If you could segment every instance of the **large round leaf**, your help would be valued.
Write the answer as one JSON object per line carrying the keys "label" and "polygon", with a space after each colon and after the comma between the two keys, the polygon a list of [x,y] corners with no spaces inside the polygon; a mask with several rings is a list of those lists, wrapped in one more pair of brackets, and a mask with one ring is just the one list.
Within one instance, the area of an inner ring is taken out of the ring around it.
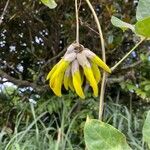
{"label": "large round leaf", "polygon": [[136,16],[137,20],[141,20],[147,17],[150,17],[150,9],[149,11],[150,7],[150,0],[139,0],[138,6],[137,7]]}
{"label": "large round leaf", "polygon": [[140,21],[138,21],[135,25],[135,31],[136,33],[145,37],[148,38],[150,37],[150,17],[144,19]]}
{"label": "large round leaf", "polygon": [[131,149],[128,145],[126,141],[126,139],[124,135],[119,131],[112,126],[108,124],[98,120],[94,119],[87,119],[86,124],[85,122],[84,132],[85,142],[88,150],[131,150]]}

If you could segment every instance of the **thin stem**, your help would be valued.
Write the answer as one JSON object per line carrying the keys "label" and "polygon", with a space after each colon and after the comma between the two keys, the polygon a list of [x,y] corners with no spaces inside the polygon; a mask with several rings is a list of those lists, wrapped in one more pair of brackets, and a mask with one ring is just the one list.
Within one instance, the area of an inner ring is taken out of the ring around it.
{"label": "thin stem", "polygon": [[3,21],[4,16],[6,13],[7,8],[10,0],[7,0],[6,4],[3,11],[1,16],[0,17],[0,26]]}
{"label": "thin stem", "polygon": [[142,38],[129,52],[115,65],[110,69],[113,71],[127,58],[139,45],[147,38]]}
{"label": "thin stem", "polygon": [[77,7],[78,1],[79,0],[75,0],[75,7],[76,21],[76,41],[79,45],[79,18],[78,11],[79,13],[78,9],[78,5]]}
{"label": "thin stem", "polygon": [[100,96],[99,103],[99,119],[102,120],[103,111],[104,107],[104,99],[105,91],[107,76],[108,76],[106,72],[103,72],[103,76],[101,86]]}
{"label": "thin stem", "polygon": [[57,140],[55,148],[55,150],[59,150],[59,146],[61,141],[61,129],[59,127],[58,131]]}
{"label": "thin stem", "polygon": [[[105,63],[106,63],[105,47],[105,45],[102,31],[100,23],[95,11],[89,0],[86,0],[87,3],[92,12],[93,15],[96,23],[97,25],[98,30],[100,38],[101,45],[102,49],[102,58]],[[105,89],[106,82],[107,76],[106,72],[103,72],[103,74],[101,86],[100,96],[99,107],[99,119],[102,120],[103,108],[104,99]]]}
{"label": "thin stem", "polygon": [[98,30],[100,38],[102,50],[102,57],[104,62],[106,62],[105,49],[105,47],[103,35],[100,23],[95,11],[89,0],[86,0],[87,3],[92,12],[93,15],[96,23],[97,25]]}

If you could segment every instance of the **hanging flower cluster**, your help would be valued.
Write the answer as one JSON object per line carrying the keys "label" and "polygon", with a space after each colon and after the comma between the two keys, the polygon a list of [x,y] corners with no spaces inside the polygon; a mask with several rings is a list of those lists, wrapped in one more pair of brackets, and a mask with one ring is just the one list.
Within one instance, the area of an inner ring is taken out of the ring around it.
{"label": "hanging flower cluster", "polygon": [[111,71],[109,67],[94,53],[80,44],[74,43],[68,47],[66,52],[65,54],[62,58],[52,69],[48,74],[46,79],[50,81],[49,82],[50,87],[57,96],[61,96],[61,88],[64,83],[65,90],[71,89],[71,90],[76,92],[83,100],[85,97],[82,86],[83,86],[84,79],[86,79],[91,87],[92,87],[94,96],[97,97],[98,95],[98,84],[101,80],[101,76],[99,68],[100,67],[106,71],[106,72],[111,73]]}

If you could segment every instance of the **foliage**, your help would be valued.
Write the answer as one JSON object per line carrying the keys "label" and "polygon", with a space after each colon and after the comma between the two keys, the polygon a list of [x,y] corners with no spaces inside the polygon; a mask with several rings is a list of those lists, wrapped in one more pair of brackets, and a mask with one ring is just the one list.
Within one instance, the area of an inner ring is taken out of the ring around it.
{"label": "foliage", "polygon": [[[46,7],[37,0],[33,1],[29,0],[20,0],[19,3],[16,1],[10,1],[2,23],[0,26],[0,107],[0,149],[15,149],[45,149],[59,149],[60,146],[64,149],[75,149],[79,150],[85,149],[83,130],[87,114],[92,118],[97,118],[98,106],[98,99],[92,96],[91,92],[88,93],[86,83],[85,88],[86,97],[85,101],[81,101],[74,92],[68,92],[63,89],[63,96],[60,98],[55,97],[49,89],[45,79],[48,72],[64,53],[67,46],[75,40],[75,24],[74,1],[66,0],[56,1],[58,6],[53,11]],[[127,142],[132,149],[143,150],[148,150],[147,143],[143,144],[142,137],[142,133],[143,123],[145,119],[145,111],[149,109],[150,94],[149,90],[150,82],[150,74],[149,70],[150,66],[149,55],[149,41],[145,41],[137,50],[133,52],[130,56],[112,75],[108,77],[108,81],[105,100],[104,122],[108,123],[123,133],[127,138]],[[135,15],[136,4],[131,1],[122,1],[118,0],[112,1],[100,1],[93,0],[92,3],[101,22],[104,35],[107,59],[107,65],[112,66],[122,58],[137,41],[137,36],[129,31],[123,33],[111,25],[110,19],[113,14],[124,21],[113,18],[116,26],[125,28],[129,27],[134,31],[129,23],[135,24],[136,17],[138,21],[136,25],[139,34],[142,35],[143,31],[143,19],[149,24],[149,19],[145,19],[149,14],[149,6],[149,0],[140,1]],[[99,48],[100,46],[95,25],[91,13],[83,0],[80,6],[80,42],[100,56],[101,52]],[[42,0],[42,2],[53,2],[45,4],[51,8],[57,5],[52,1],[46,1]],[[144,26],[144,36],[149,37],[149,29]],[[6,1],[2,0],[0,3],[1,8],[4,8]],[[13,86],[8,85],[9,82],[14,83]]]}
{"label": "foliage", "polygon": [[130,29],[136,34],[140,36],[142,36],[146,38],[149,38],[150,36],[150,20],[149,5],[150,4],[149,1],[145,0],[140,0],[138,5],[136,14],[137,20],[137,21],[135,25],[135,26],[128,23],[124,22],[116,17],[112,16],[111,21],[114,26],[119,27],[123,30],[125,30],[129,28]]}
{"label": "foliage", "polygon": [[87,120],[85,124],[84,130],[85,142],[88,149],[89,150],[107,150],[105,149],[115,150],[117,149],[122,150],[126,149],[127,150],[131,150],[131,149],[128,145],[126,141],[126,139],[124,135],[112,126],[108,124],[101,121],[95,119],[91,119],[87,118]]}
{"label": "foliage", "polygon": [[135,29],[136,33],[145,37],[148,38],[150,37],[150,28],[149,30],[150,26],[150,17],[144,19],[140,21],[138,21],[135,25]]}
{"label": "foliage", "polygon": [[[108,149],[117,149],[121,150],[126,149],[131,149],[126,142],[125,136],[113,127],[108,124],[105,123],[100,120],[90,120],[88,117],[84,128],[84,133],[86,145],[89,150]],[[150,20],[150,14],[148,17],[143,19],[144,20],[137,21],[136,25],[135,23],[135,28],[131,25],[122,21],[115,17],[112,17],[111,21],[113,25],[114,25],[121,28],[121,29],[125,30],[128,28],[129,28],[138,35],[142,36],[144,37],[142,40],[150,37],[150,29],[146,27],[148,26],[149,28]],[[114,66],[112,70],[126,58],[138,45],[138,44],[130,50],[129,53],[128,53]],[[147,82],[143,84],[146,85],[145,91],[149,91],[149,82]],[[149,127],[147,127],[149,116],[148,115],[148,119],[146,121],[144,128],[145,130],[149,130]],[[146,141],[149,141],[149,138],[146,138],[150,136],[149,131],[146,136],[145,134],[144,137]],[[142,93],[142,97],[147,97],[141,92],[141,93],[137,90],[140,94]],[[148,11],[148,7],[146,5],[146,12]],[[137,6],[141,8],[144,5],[140,6],[140,4]],[[102,107],[98,108],[101,109],[98,111],[101,111]],[[100,107],[101,105],[101,98],[100,100]],[[103,88],[102,84],[101,87],[102,88]]]}
{"label": "foliage", "polygon": [[55,1],[56,0],[42,0],[40,1],[51,9],[55,8],[57,5]]}
{"label": "foliage", "polygon": [[136,19],[139,20],[143,20],[145,18],[149,17],[150,15],[149,9],[148,9],[150,6],[149,0],[139,0],[136,13]]}
{"label": "foliage", "polygon": [[[26,102],[18,104],[17,108],[18,112],[12,121],[16,124],[14,130],[9,126],[4,125],[0,133],[0,143],[1,149],[7,148],[12,149],[16,149],[13,147],[20,147],[17,149],[26,149],[30,150],[35,149],[40,150],[57,148],[58,146],[65,150],[66,149],[82,150],[86,148],[85,147],[83,136],[83,129],[87,115],[89,113],[90,118],[97,118],[97,99],[93,100],[91,96],[81,103],[81,101],[77,101],[76,97],[74,97],[70,92],[70,95],[63,96],[61,100],[56,97],[50,98],[50,96],[48,101],[41,100],[35,105]],[[148,150],[147,146],[142,144],[142,127],[145,119],[143,111],[142,107],[137,110],[131,107],[132,113],[125,105],[121,104],[122,102],[117,103],[119,96],[116,100],[114,99],[107,99],[106,109],[105,110],[104,121],[112,125],[120,131],[124,133],[127,137],[127,141],[132,149],[143,150]],[[59,132],[61,132],[61,139],[59,143],[58,139]],[[53,107],[49,111],[48,107]],[[145,108],[149,110],[149,107]],[[42,107],[46,105],[47,107]],[[33,117],[35,113],[35,118]],[[72,98],[72,101],[69,99]],[[53,113],[51,110],[54,110]]]}
{"label": "foliage", "polygon": [[[149,77],[150,75],[148,70],[146,69],[150,67],[150,65],[149,56],[142,54],[140,56],[140,60],[143,62],[142,65],[141,65],[136,69],[139,70],[140,70],[140,74],[138,75],[136,72],[137,76],[136,80],[132,80],[130,79],[125,82],[120,83],[120,84],[122,88],[123,89],[132,93],[135,93],[143,99],[143,100],[150,101],[150,84]],[[141,77],[142,75],[142,79]]]}
{"label": "foliage", "polygon": [[114,16],[112,16],[111,21],[114,26],[119,27],[124,31],[128,29],[128,28],[132,30],[134,33],[134,26],[121,20]]}
{"label": "foliage", "polygon": [[150,122],[150,111],[148,111],[147,115],[143,128],[143,135],[144,141],[148,143],[150,149],[150,130],[149,126]]}

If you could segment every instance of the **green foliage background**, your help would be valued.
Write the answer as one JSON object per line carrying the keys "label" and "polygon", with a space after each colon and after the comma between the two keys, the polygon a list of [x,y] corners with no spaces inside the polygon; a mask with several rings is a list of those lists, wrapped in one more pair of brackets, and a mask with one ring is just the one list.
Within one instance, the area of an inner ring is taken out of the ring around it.
{"label": "green foliage background", "polygon": [[[39,149],[41,150],[58,148],[58,137],[60,128],[63,134],[59,145],[64,149],[84,149],[85,145],[83,137],[83,129],[87,114],[92,118],[98,118],[98,98],[94,98],[89,89],[86,93],[86,100],[82,101],[73,93],[63,90],[63,98],[55,97],[45,80],[46,75],[52,67],[60,58],[64,53],[68,45],[72,43],[75,39],[75,20],[74,1],[66,0],[60,0],[56,1],[58,5],[56,8],[51,10],[42,4],[37,0],[10,0],[7,10],[0,28],[0,109],[0,148],[17,149]],[[124,133],[127,137],[127,141],[132,148],[140,150],[147,149],[147,145],[142,143],[142,128],[145,117],[145,112],[149,110],[150,98],[150,52],[149,43],[147,40],[109,77],[105,97],[105,104],[104,121],[112,125]],[[135,12],[137,4],[134,0],[129,1],[111,0],[107,1],[101,0],[93,0],[92,3],[102,24],[106,47],[107,65],[112,66],[134,46],[138,38],[129,31],[123,32],[112,25],[110,20],[112,15],[116,16],[126,22],[136,23]],[[95,31],[97,30],[93,17],[86,3],[83,0],[80,7],[80,42],[100,56],[101,56],[99,37]],[[5,0],[0,0],[0,12],[2,12],[6,2]],[[17,86],[8,86],[8,82],[12,83]],[[33,121],[38,119],[37,124]],[[31,101],[37,103],[32,105]],[[40,119],[37,118],[42,115]]]}

